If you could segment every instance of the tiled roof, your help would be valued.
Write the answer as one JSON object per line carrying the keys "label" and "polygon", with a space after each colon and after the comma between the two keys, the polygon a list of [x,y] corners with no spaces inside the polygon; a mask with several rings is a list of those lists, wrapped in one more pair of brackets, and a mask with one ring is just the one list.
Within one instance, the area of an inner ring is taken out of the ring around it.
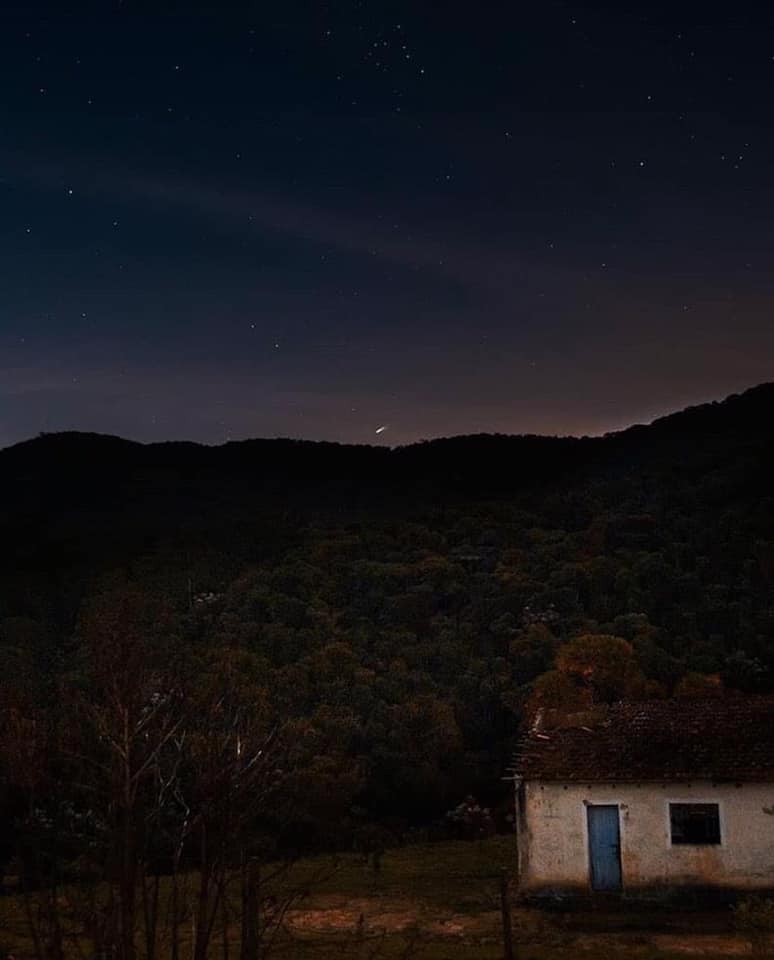
{"label": "tiled roof", "polygon": [[594,708],[589,712],[562,719],[546,718],[547,722],[535,725],[522,741],[515,765],[517,774],[528,780],[564,781],[680,781],[701,779],[738,782],[774,782],[774,698],[738,698],[731,699],[626,701]]}

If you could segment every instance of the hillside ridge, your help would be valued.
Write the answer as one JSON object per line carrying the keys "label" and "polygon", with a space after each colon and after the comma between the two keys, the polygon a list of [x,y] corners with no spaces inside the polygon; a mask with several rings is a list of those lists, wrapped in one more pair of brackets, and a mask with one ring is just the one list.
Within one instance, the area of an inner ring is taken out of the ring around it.
{"label": "hillside ridge", "polygon": [[670,430],[714,418],[719,425],[741,413],[774,412],[774,381],[762,383],[724,398],[686,407],[656,418],[648,423],[635,423],[623,429],[609,432],[601,436],[552,434],[483,432],[431,438],[393,447],[364,443],[342,443],[334,441],[284,437],[252,437],[215,444],[208,444],[187,440],[138,441],[111,434],[76,430],[45,432],[0,449],[0,462],[7,456],[68,443],[82,446],[99,445],[105,450],[109,445],[114,451],[139,449],[182,452],[234,450],[259,445],[272,445],[279,449],[283,447],[314,447],[319,449],[356,450],[396,453],[467,441],[543,441],[549,443],[584,443],[588,445],[643,436],[648,431]]}

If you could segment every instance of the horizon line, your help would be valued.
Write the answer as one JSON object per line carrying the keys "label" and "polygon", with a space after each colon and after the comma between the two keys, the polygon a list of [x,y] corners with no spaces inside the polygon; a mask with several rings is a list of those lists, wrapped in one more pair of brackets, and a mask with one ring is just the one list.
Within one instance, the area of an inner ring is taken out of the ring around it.
{"label": "horizon line", "polygon": [[168,445],[186,445],[215,450],[232,445],[256,442],[283,442],[324,445],[348,448],[380,449],[394,451],[431,443],[476,438],[533,439],[563,441],[601,440],[619,435],[638,428],[644,429],[669,418],[707,407],[723,404],[762,389],[774,388],[774,381],[763,381],[738,392],[734,392],[720,398],[710,399],[655,416],[651,420],[633,422],[624,427],[595,434],[561,434],[482,432],[432,436],[397,445],[362,442],[356,443],[282,435],[270,436],[251,436],[234,439],[230,438],[218,443],[209,443],[205,441],[173,438],[149,441],[139,440],[117,434],[75,429],[42,431],[35,435],[0,447],[0,453],[50,437],[80,437],[114,441],[145,447]]}

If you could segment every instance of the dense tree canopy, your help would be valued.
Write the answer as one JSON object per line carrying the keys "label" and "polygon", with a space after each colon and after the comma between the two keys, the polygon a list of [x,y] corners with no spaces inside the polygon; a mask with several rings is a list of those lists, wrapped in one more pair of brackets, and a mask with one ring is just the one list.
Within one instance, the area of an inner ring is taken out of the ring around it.
{"label": "dense tree canopy", "polygon": [[[92,690],[91,723],[110,694],[112,670],[131,675],[139,697],[173,668],[205,734],[216,721],[217,691],[228,692],[232,724],[249,723],[255,737],[279,726],[294,746],[284,781],[284,822],[273,825],[279,841],[314,846],[343,844],[375,822],[395,836],[436,821],[471,793],[489,805],[507,797],[501,781],[525,714],[540,705],[572,707],[624,697],[721,695],[774,690],[774,501],[771,496],[773,389],[768,387],[613,437],[568,441],[533,438],[460,438],[394,451],[264,441],[209,450],[188,445],[144,447],[106,438],[50,436],[0,453],[4,550],[0,562],[0,694],[10,739],[27,744],[23,766],[33,778],[37,742],[67,727],[54,724],[45,708],[70,709],[57,690]],[[189,714],[190,770],[205,764]],[[169,679],[164,709],[173,710],[176,685]]]}

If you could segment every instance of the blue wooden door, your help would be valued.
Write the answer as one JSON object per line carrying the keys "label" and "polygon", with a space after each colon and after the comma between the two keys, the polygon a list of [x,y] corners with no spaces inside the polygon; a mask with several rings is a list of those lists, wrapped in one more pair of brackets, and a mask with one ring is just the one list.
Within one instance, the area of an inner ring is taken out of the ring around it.
{"label": "blue wooden door", "polygon": [[622,879],[620,852],[620,831],[618,805],[588,805],[587,813],[590,866],[592,889],[599,891],[612,891],[621,889]]}

